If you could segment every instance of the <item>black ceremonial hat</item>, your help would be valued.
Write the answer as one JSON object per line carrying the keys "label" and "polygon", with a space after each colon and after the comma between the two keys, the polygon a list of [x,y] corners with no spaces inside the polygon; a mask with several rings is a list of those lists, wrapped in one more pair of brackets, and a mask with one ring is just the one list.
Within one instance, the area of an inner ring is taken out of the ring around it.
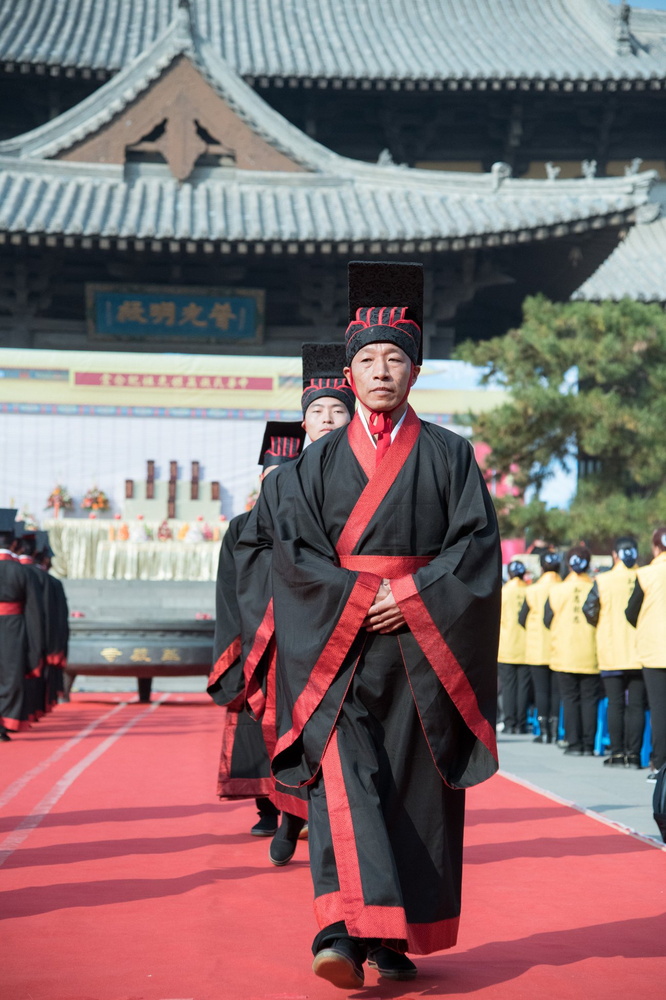
{"label": "black ceremonial hat", "polygon": [[319,397],[332,397],[337,399],[347,407],[352,418],[355,410],[355,395],[342,373],[346,363],[345,345],[337,343],[304,343],[302,347],[303,379],[303,392],[301,402],[304,417],[309,405]]}
{"label": "black ceremonial hat", "polygon": [[265,469],[269,467],[295,460],[301,452],[305,437],[305,432],[300,423],[296,421],[291,422],[283,421],[267,421],[258,462]]}
{"label": "black ceremonial hat", "polygon": [[16,521],[14,524],[14,531],[15,539],[19,540],[23,538],[25,534],[29,534],[30,533],[25,531],[25,521]]}
{"label": "black ceremonial hat", "polygon": [[415,263],[371,262],[351,261],[348,266],[349,304],[349,323],[345,337],[347,360],[349,364],[358,350],[370,343],[383,342],[393,343],[405,351],[415,365],[421,365],[423,357],[422,338],[423,314],[423,265]]}
{"label": "black ceremonial hat", "polygon": [[42,530],[37,530],[35,533],[35,540],[36,552],[45,553],[50,557],[54,555],[49,543],[49,535],[48,531]]}
{"label": "black ceremonial hat", "polygon": [[6,508],[0,508],[0,532],[7,533],[14,533],[16,529],[16,514],[18,513],[18,509]]}

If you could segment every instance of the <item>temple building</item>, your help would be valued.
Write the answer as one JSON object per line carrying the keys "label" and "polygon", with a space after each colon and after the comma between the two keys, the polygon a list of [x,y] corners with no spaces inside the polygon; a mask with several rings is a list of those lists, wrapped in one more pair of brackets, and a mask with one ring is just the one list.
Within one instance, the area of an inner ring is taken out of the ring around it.
{"label": "temple building", "polygon": [[501,333],[519,320],[524,295],[540,291],[557,300],[592,292],[616,257],[636,246],[639,257],[661,231],[659,181],[666,176],[666,15],[611,5],[604,0],[391,0],[291,0],[105,0],[16,0],[0,14],[0,332],[4,346],[84,350],[297,355],[302,342],[338,337],[346,318],[346,262],[351,258],[421,259],[426,267],[425,356],[446,359],[458,340]]}

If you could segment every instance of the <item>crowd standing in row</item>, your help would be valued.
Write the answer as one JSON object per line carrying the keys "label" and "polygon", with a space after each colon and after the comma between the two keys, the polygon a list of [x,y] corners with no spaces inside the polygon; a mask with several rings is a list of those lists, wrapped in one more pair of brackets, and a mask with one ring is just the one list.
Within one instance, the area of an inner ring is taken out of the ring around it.
{"label": "crowd standing in row", "polygon": [[[565,564],[568,574],[561,579],[561,558],[556,551],[544,551],[540,557],[542,575],[532,584],[525,583],[526,565],[517,559],[508,564],[508,580],[502,590],[502,616],[498,657],[504,732],[526,732],[529,705],[535,704],[539,733],[534,742],[560,743],[568,756],[594,756],[599,703],[604,695],[608,700],[607,717],[610,752],[604,759],[604,766],[642,768],[641,751],[644,738],[646,707],[650,712],[652,747],[648,780],[653,781],[659,769],[666,761],[666,660],[662,639],[663,623],[666,618],[666,526],[657,528],[652,535],[652,563],[639,567],[637,539],[629,535],[618,538],[613,546],[611,570],[590,577],[591,554],[586,545],[576,545],[567,553]],[[561,704],[564,737],[558,741]]]}
{"label": "crowd standing in row", "polygon": [[62,583],[49,572],[53,554],[48,542],[48,532],[28,529],[24,523],[16,521],[17,509],[3,508],[0,512],[0,742],[10,742],[11,734],[37,721],[56,704],[63,689],[63,669],[66,664],[69,633],[67,601]]}

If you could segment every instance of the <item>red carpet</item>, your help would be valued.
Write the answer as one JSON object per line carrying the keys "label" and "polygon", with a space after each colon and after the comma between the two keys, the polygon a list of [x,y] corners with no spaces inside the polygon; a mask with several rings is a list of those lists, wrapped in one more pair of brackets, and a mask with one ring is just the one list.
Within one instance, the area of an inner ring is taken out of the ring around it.
{"label": "red carpet", "polygon": [[316,979],[310,972],[310,941],[315,932],[306,844],[300,843],[295,862],[280,871],[267,864],[267,842],[247,835],[254,818],[253,803],[219,803],[214,796],[221,713],[202,696],[172,695],[162,704],[116,706],[121,697],[82,695],[0,749],[0,995],[3,1000],[331,1000],[349,995],[370,1000],[479,997],[483,1000],[656,1000],[666,995],[666,853],[499,776],[470,793],[461,939],[453,951],[417,960],[421,974],[414,983],[387,984],[368,971],[365,988],[348,994]]}

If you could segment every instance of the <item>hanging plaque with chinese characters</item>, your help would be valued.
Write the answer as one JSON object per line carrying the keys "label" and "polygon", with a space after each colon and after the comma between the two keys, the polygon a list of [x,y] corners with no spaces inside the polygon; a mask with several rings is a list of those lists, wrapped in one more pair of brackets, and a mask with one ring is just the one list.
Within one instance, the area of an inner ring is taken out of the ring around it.
{"label": "hanging plaque with chinese characters", "polygon": [[264,313],[264,290],[199,287],[131,285],[86,284],[88,329],[92,339],[163,342],[208,343],[232,342],[261,343],[263,339]]}

